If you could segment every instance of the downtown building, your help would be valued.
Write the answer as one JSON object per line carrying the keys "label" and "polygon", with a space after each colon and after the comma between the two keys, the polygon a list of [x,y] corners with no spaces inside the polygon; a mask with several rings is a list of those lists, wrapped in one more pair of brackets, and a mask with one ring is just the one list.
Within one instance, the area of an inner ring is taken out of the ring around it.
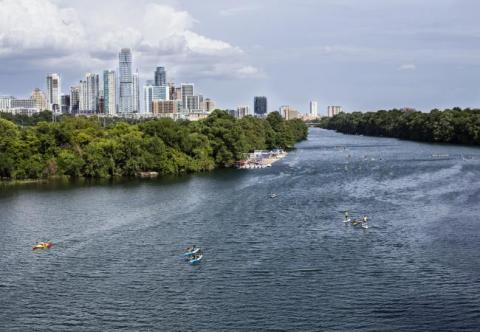
{"label": "downtown building", "polygon": [[157,67],[154,74],[154,85],[157,86],[167,86],[167,74],[165,68],[166,67]]}
{"label": "downtown building", "polygon": [[258,96],[254,98],[254,115],[258,117],[264,117],[267,115],[268,111],[268,106],[267,97],[263,96]]}
{"label": "downtown building", "polygon": [[123,114],[128,114],[134,112],[134,106],[133,93],[134,89],[133,85],[132,62],[132,56],[130,48],[125,48],[120,51],[119,56],[119,112]]}
{"label": "downtown building", "polygon": [[158,101],[170,101],[170,88],[164,85],[160,86],[153,85],[153,81],[148,81],[144,88],[144,114],[153,114],[153,102]]}
{"label": "downtown building", "polygon": [[343,107],[341,106],[328,106],[327,111],[328,118],[329,117],[333,117],[341,113],[343,113]]}
{"label": "downtown building", "polygon": [[61,105],[61,79],[59,75],[55,73],[47,75],[46,81],[47,93],[47,101],[49,105],[48,109],[54,112],[59,112]]}
{"label": "downtown building", "polygon": [[80,86],[73,86],[71,87],[70,88],[70,113],[75,114],[79,112],[80,92]]}
{"label": "downtown building", "polygon": [[117,79],[115,71],[111,71],[105,70],[103,74],[103,109],[105,114],[112,116],[117,113]]}

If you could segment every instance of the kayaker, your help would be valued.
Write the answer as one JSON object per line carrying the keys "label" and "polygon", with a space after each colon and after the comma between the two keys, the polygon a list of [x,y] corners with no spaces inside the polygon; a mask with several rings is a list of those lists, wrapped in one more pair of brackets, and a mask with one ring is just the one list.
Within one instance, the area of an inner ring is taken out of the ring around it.
{"label": "kayaker", "polygon": [[349,215],[348,211],[345,211],[345,218],[346,220],[349,219]]}
{"label": "kayaker", "polygon": [[367,223],[368,221],[368,216],[365,215],[363,218],[363,223]]}

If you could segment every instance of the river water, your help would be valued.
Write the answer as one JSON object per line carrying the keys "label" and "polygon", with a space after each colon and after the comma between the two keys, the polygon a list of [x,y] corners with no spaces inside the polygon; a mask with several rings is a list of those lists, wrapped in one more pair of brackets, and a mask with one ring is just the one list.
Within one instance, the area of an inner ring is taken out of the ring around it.
{"label": "river water", "polygon": [[[302,143],[284,160],[265,170],[223,170],[205,174],[160,180],[86,184],[48,184],[3,188],[0,192],[0,329],[7,331],[103,331],[118,330],[141,331],[239,331],[266,330],[289,331],[434,331],[480,330],[480,149],[468,147],[423,144],[390,139],[343,135],[312,128],[309,140]],[[205,249],[205,259],[198,267],[191,266],[181,258],[183,249],[194,243]],[[342,222],[345,209],[355,216],[370,215],[370,230],[357,229]],[[49,251],[33,252],[30,245],[51,239],[56,245]],[[272,199],[270,193],[279,195]]]}

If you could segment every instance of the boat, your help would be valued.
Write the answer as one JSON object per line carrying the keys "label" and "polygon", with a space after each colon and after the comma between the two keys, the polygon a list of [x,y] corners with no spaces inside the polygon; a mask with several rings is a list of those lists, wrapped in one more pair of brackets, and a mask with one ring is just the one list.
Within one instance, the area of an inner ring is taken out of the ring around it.
{"label": "boat", "polygon": [[362,228],[364,229],[368,229],[369,227],[367,223],[362,223]]}
{"label": "boat", "polygon": [[192,247],[194,248],[189,248],[186,250],[188,251],[183,254],[184,257],[191,257],[195,255],[200,252],[201,249],[200,248]]}
{"label": "boat", "polygon": [[346,218],[346,220],[345,218],[343,222],[346,224],[351,222],[351,219],[350,218]]}
{"label": "boat", "polygon": [[32,245],[32,250],[39,250],[50,249],[53,245],[54,244],[50,241],[46,241],[48,242],[41,242],[33,246]]}
{"label": "boat", "polygon": [[197,265],[201,263],[199,262],[201,262],[203,258],[203,254],[199,254],[201,255],[195,256],[188,262],[192,265]]}
{"label": "boat", "polygon": [[364,223],[362,221],[354,220],[351,222],[353,226],[360,226]]}
{"label": "boat", "polygon": [[273,193],[270,195],[270,198],[276,198],[277,196],[277,194]]}

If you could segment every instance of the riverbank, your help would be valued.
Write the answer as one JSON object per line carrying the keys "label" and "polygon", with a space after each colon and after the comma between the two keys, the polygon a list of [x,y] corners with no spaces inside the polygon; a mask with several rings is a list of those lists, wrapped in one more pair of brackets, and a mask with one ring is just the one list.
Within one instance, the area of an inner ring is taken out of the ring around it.
{"label": "riverbank", "polygon": [[249,151],[281,148],[285,149],[307,138],[309,128],[300,120],[285,121],[278,113],[271,113],[265,120],[249,116],[242,119],[236,119],[222,111],[215,111],[205,120],[197,122],[174,121],[170,119],[160,119],[150,120],[137,124],[118,122],[105,127],[93,118],[65,118],[55,123],[40,122],[30,127],[21,127],[8,120],[0,119],[0,178],[18,181],[43,180],[58,176],[72,178],[110,178],[123,177],[132,178],[141,174],[150,176],[154,174],[160,176],[204,172],[219,168],[232,167]]}
{"label": "riverbank", "polygon": [[443,111],[433,110],[429,113],[418,112],[411,110],[395,110],[363,113],[358,112],[352,113],[342,113],[332,118],[323,118],[318,126],[322,128],[335,130],[341,133],[348,134],[381,137],[389,137],[423,142],[456,144],[469,145],[480,145],[480,110],[476,109],[465,109],[456,108],[452,109],[447,109]]}

